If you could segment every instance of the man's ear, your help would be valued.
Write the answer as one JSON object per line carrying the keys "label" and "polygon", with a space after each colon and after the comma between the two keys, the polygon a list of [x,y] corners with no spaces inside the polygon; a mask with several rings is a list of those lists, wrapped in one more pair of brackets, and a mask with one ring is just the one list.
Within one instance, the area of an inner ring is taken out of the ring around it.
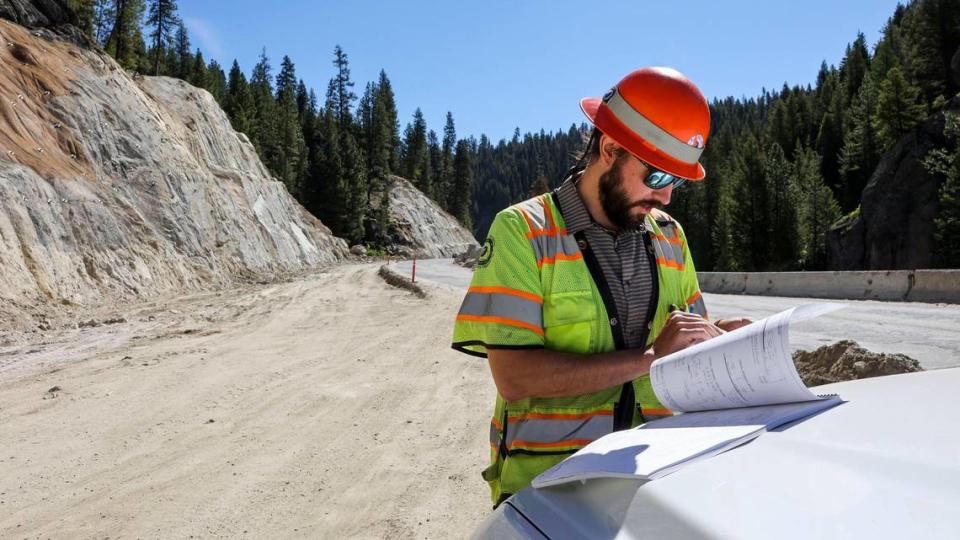
{"label": "man's ear", "polygon": [[616,161],[618,154],[618,150],[621,149],[620,145],[611,138],[605,134],[603,134],[599,142],[599,161],[607,167],[612,165]]}

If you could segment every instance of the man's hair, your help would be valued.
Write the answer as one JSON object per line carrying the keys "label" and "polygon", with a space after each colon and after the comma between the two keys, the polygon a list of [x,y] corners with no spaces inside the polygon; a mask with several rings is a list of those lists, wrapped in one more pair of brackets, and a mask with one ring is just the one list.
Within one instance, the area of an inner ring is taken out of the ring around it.
{"label": "man's hair", "polygon": [[[589,136],[584,143],[584,149],[576,156],[578,165],[584,167],[592,161],[598,158],[600,154],[600,143],[603,132],[594,127]],[[618,159],[627,151],[622,147],[618,147],[616,151],[616,155]]]}
{"label": "man's hair", "polygon": [[585,137],[583,150],[577,155],[578,162],[582,162],[584,165],[597,158],[600,152],[600,139],[603,133],[598,128],[594,127],[588,136]]}

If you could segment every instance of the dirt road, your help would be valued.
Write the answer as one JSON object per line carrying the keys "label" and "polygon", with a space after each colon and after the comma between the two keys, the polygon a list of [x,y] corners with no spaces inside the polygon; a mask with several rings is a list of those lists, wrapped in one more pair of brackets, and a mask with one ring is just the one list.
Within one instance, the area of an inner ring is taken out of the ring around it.
{"label": "dirt road", "polygon": [[120,312],[99,312],[84,328],[53,330],[0,349],[0,538],[377,537],[463,537],[470,533],[489,510],[487,488],[478,475],[486,459],[486,426],[493,390],[485,362],[449,350],[452,317],[463,293],[431,285],[427,302],[381,282],[373,265],[341,267],[287,283],[249,287],[158,302]]}

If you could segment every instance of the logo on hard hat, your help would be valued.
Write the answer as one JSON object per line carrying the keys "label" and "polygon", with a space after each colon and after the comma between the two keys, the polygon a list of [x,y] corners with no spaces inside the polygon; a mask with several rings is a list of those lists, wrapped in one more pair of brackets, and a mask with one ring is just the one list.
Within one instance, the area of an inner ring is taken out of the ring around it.
{"label": "logo on hard hat", "polygon": [[602,102],[607,102],[613,97],[616,92],[616,87],[614,87],[609,90],[602,98]]}
{"label": "logo on hard hat", "polygon": [[704,149],[704,137],[700,134],[696,134],[687,141],[687,145],[700,149]]}

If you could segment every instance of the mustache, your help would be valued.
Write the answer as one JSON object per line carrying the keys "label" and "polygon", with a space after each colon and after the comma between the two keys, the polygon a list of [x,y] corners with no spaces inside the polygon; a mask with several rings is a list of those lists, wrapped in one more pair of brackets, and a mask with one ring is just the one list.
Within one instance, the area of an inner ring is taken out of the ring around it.
{"label": "mustache", "polygon": [[641,206],[649,206],[655,209],[661,209],[665,206],[659,201],[648,199],[642,199],[644,200],[639,200],[632,203],[628,206],[628,209]]}

